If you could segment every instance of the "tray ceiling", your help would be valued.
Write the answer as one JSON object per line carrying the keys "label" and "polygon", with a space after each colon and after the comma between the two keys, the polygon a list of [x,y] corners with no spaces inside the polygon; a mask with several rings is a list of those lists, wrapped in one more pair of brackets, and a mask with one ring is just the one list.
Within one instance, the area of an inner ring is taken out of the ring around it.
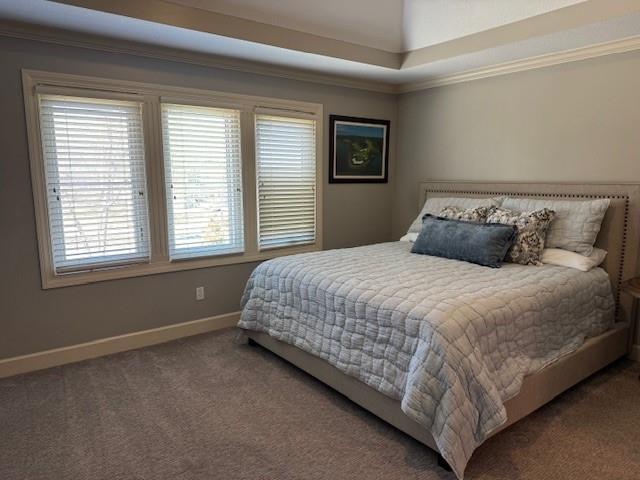
{"label": "tray ceiling", "polygon": [[403,0],[275,0],[271,1],[259,0],[168,0],[169,2],[188,7],[192,7],[289,29],[311,33],[320,36],[393,52],[403,51]]}
{"label": "tray ceiling", "polygon": [[394,52],[413,50],[479,32],[578,3],[585,0],[358,0],[271,0],[167,0],[173,3],[247,19],[295,30],[304,31],[318,35]]}
{"label": "tray ceiling", "polygon": [[266,68],[284,68],[307,73],[377,83],[390,88],[410,89],[417,85],[436,83],[441,78],[541,57],[640,36],[640,1],[635,0],[473,0],[270,0],[147,0],[134,2],[125,0],[0,0],[0,33],[9,34],[16,23],[82,33],[87,39],[97,36],[199,54],[259,63]]}

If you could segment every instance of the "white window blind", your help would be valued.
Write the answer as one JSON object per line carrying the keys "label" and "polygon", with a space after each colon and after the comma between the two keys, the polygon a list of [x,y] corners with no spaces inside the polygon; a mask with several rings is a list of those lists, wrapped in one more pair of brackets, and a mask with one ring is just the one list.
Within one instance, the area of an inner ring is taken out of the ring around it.
{"label": "white window blind", "polygon": [[240,112],[235,110],[171,104],[162,104],[164,154],[169,231],[169,252],[171,259],[190,258],[232,253],[243,251],[244,239],[243,226],[240,120]]}
{"label": "white window blind", "polygon": [[258,236],[260,249],[265,249],[302,244],[315,243],[316,233],[316,121],[312,120],[257,114],[256,119],[256,167],[258,198]]}
{"label": "white window blind", "polygon": [[149,259],[149,245],[142,118],[142,104],[134,101],[119,101],[52,95],[39,95],[40,122],[47,192],[51,251],[55,274],[143,262]]}

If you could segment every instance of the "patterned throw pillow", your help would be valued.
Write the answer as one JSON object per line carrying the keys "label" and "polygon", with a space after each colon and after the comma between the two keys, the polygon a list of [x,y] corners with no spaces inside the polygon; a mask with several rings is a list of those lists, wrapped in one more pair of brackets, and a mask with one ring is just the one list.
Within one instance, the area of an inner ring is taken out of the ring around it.
{"label": "patterned throw pillow", "polygon": [[545,242],[546,233],[554,217],[554,211],[547,208],[529,212],[518,212],[499,207],[491,207],[486,220],[487,223],[497,223],[509,225],[515,225],[517,228],[517,235],[514,243],[506,256],[505,261],[526,265],[542,265],[541,257]]}
{"label": "patterned throw pillow", "polygon": [[455,206],[447,206],[439,212],[438,216],[442,218],[459,220],[483,223],[485,223],[488,215],[491,209],[497,207],[484,206],[480,206],[473,208],[466,209]]}
{"label": "patterned throw pillow", "polygon": [[411,225],[406,233],[420,233],[422,229],[422,221],[425,214],[437,215],[444,207],[451,205],[463,208],[473,208],[479,206],[497,206],[501,205],[502,198],[481,198],[459,197],[430,197],[425,202],[420,212]]}

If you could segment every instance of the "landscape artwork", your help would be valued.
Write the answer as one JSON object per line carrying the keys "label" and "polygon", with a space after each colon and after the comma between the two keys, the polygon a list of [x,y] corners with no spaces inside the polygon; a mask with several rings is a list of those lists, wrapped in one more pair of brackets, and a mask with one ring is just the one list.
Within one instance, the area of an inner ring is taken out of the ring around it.
{"label": "landscape artwork", "polygon": [[388,168],[388,150],[390,122],[385,120],[368,119],[330,115],[330,156],[329,183],[386,183]]}

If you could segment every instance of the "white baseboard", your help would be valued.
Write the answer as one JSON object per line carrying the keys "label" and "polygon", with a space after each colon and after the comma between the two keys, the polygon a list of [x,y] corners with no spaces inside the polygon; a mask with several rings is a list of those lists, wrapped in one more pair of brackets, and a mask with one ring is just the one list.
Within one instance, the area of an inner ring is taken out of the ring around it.
{"label": "white baseboard", "polygon": [[85,343],[0,360],[0,378],[6,377],[98,357],[111,354],[153,345],[181,338],[234,326],[239,320],[240,312],[230,313],[142,331],[107,338]]}
{"label": "white baseboard", "polygon": [[628,357],[632,360],[639,362],[640,362],[640,344],[634,344]]}

